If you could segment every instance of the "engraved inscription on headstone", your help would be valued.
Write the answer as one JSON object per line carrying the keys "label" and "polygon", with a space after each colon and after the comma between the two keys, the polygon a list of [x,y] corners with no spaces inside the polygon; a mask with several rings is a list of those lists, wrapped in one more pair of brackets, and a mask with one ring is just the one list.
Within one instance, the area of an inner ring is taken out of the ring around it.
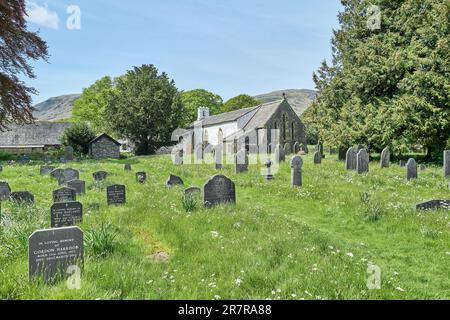
{"label": "engraved inscription on headstone", "polygon": [[67,185],[68,187],[74,189],[76,192],[76,194],[85,194],[85,185],[86,185],[85,181],[77,179],[76,179],[68,182]]}
{"label": "engraved inscription on headstone", "polygon": [[222,175],[214,175],[211,179],[207,181],[203,188],[203,192],[204,204],[207,208],[222,204],[231,203],[236,203],[236,196],[235,185],[233,181],[226,177]]}
{"label": "engraved inscription on headstone", "polygon": [[107,201],[108,205],[121,204],[125,204],[126,202],[126,189],[124,185],[113,185],[108,187],[107,188]]}
{"label": "engraved inscription on headstone", "polygon": [[82,204],[78,202],[62,202],[60,203],[56,203],[52,205],[51,210],[51,227],[54,228],[64,227],[68,226],[72,226],[77,223],[82,221],[82,210],[83,212]]}
{"label": "engraved inscription on headstone", "polygon": [[71,188],[66,187],[53,191],[53,202],[63,202],[76,201],[76,190],[75,190]]}

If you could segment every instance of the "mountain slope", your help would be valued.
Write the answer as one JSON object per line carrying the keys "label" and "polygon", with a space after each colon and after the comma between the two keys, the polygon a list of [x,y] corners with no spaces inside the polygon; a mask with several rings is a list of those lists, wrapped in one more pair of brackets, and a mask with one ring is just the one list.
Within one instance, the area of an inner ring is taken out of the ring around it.
{"label": "mountain slope", "polygon": [[80,97],[80,94],[70,94],[51,98],[45,101],[34,106],[35,110],[34,115],[38,120],[44,120],[48,121],[66,119],[71,117],[72,110],[74,101]]}
{"label": "mountain slope", "polygon": [[292,106],[298,115],[301,115],[311,104],[315,100],[317,96],[317,92],[313,90],[301,89],[289,89],[285,90],[281,90],[259,95],[255,96],[255,98],[264,102],[271,102],[279,100],[282,98],[283,93],[286,93],[286,97],[289,102]]}

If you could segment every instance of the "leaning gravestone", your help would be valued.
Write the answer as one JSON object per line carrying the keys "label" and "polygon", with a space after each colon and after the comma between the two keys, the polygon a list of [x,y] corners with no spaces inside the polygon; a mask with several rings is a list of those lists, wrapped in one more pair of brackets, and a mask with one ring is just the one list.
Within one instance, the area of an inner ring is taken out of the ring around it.
{"label": "leaning gravestone", "polygon": [[410,158],[412,159],[409,159],[406,165],[407,169],[407,180],[416,179],[418,178],[418,175],[417,164],[415,160],[416,159]]}
{"label": "leaning gravestone", "polygon": [[66,169],[62,170],[60,175],[58,179],[59,185],[63,185],[70,181],[74,180],[79,179],[79,172],[76,170],[69,168],[70,169]]}
{"label": "leaning gravestone", "polygon": [[196,187],[189,187],[191,188],[187,188],[184,192],[185,196],[186,195],[201,194],[201,189]]}
{"label": "leaning gravestone", "polygon": [[146,172],[137,172],[136,175],[136,181],[139,183],[145,183],[147,179],[147,175]]}
{"label": "leaning gravestone", "polygon": [[222,204],[232,203],[236,203],[236,199],[235,184],[228,178],[222,175],[214,175],[211,179],[207,181],[203,188],[203,193],[204,203],[205,207],[210,208]]}
{"label": "leaning gravestone", "polygon": [[67,277],[68,273],[68,268],[75,269],[81,272],[83,265],[83,232],[77,227],[66,227],[62,228],[36,231],[29,237],[28,244],[29,275],[30,279],[37,278],[42,278],[45,283],[53,283],[61,277]]}
{"label": "leaning gravestone", "polygon": [[27,191],[19,191],[17,192],[12,192],[10,195],[10,199],[14,202],[21,204],[27,203],[29,204],[33,204],[34,202],[34,196],[31,192]]}
{"label": "leaning gravestone", "polygon": [[415,206],[416,210],[434,210],[445,209],[450,210],[450,200],[431,200],[418,204]]}
{"label": "leaning gravestone", "polygon": [[302,187],[302,171],[303,161],[301,157],[299,156],[294,156],[291,160],[291,186],[295,187],[296,186]]}
{"label": "leaning gravestone", "polygon": [[126,189],[124,185],[113,185],[108,187],[107,188],[107,201],[108,205],[126,204]]}
{"label": "leaning gravestone", "polygon": [[356,150],[352,147],[351,147],[347,150],[346,155],[346,170],[356,170],[357,164],[357,154]]}
{"label": "leaning gravestone", "polygon": [[380,162],[381,168],[388,168],[390,165],[390,156],[391,156],[389,148],[384,148],[381,154],[381,158]]}
{"label": "leaning gravestone", "polygon": [[76,190],[75,190],[71,188],[66,187],[53,191],[53,202],[57,203],[59,202],[63,202],[76,201]]}
{"label": "leaning gravestone", "polygon": [[63,169],[58,168],[50,172],[50,175],[53,179],[54,178],[58,179],[60,176],[63,170]]}
{"label": "leaning gravestone", "polygon": [[184,184],[183,180],[179,177],[174,175],[170,175],[167,180],[166,183],[167,186],[170,187],[177,185],[184,185]]}
{"label": "leaning gravestone", "polygon": [[445,152],[444,150],[444,177],[450,177],[450,150],[446,150]]}
{"label": "leaning gravestone", "polygon": [[124,170],[127,171],[131,171],[132,169],[131,164],[127,163],[124,165]]}
{"label": "leaning gravestone", "polygon": [[95,181],[102,181],[106,179],[108,175],[109,174],[105,171],[98,171],[93,173],[93,177]]}
{"label": "leaning gravestone", "polygon": [[321,164],[322,160],[322,156],[320,152],[318,151],[317,150],[314,154],[314,164]]}
{"label": "leaning gravestone", "polygon": [[369,171],[369,154],[363,149],[362,149],[358,152],[357,157],[357,165],[356,170],[358,174],[368,173]]}
{"label": "leaning gravestone", "polygon": [[78,202],[63,202],[59,203],[52,204],[51,211],[51,228],[58,228],[63,227],[72,226],[78,223],[82,222],[82,210],[83,212],[82,204]]}
{"label": "leaning gravestone", "polygon": [[245,150],[242,150],[238,151],[235,157],[235,171],[238,175],[238,173],[243,173],[248,171],[248,157]]}
{"label": "leaning gravestone", "polygon": [[7,182],[1,181],[0,184],[0,201],[10,200],[11,190],[9,185]]}
{"label": "leaning gravestone", "polygon": [[73,161],[74,157],[74,151],[73,147],[69,146],[66,146],[64,150],[64,156],[66,161]]}
{"label": "leaning gravestone", "polygon": [[67,185],[68,187],[74,189],[76,192],[76,194],[85,194],[85,181],[77,179],[76,179],[68,182]]}
{"label": "leaning gravestone", "polygon": [[45,175],[50,174],[54,169],[55,171],[55,167],[53,166],[41,166],[40,169],[40,175]]}

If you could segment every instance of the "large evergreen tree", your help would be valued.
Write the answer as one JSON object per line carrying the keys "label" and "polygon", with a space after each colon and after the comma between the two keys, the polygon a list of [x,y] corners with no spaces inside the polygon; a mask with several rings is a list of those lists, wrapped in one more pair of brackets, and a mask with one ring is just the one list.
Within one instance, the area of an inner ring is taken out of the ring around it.
{"label": "large evergreen tree", "polygon": [[[439,157],[444,148],[450,146],[450,0],[375,0],[371,1],[355,0],[341,0],[344,9],[339,15],[340,29],[335,32],[332,40],[333,60],[329,65],[325,61],[314,77],[315,82],[320,94],[318,99],[307,113],[307,122],[316,128],[322,141],[336,146],[347,147],[353,144],[363,144],[374,150],[380,150],[388,145],[399,153],[413,146],[422,146],[428,149],[428,159]],[[371,28],[370,21],[373,17],[369,16],[371,5],[379,6],[381,14],[381,23],[379,28]]]}

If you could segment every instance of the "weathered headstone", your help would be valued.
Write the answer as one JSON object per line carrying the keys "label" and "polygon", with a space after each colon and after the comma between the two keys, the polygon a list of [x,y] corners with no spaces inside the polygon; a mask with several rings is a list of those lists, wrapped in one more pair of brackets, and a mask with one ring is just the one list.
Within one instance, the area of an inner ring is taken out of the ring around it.
{"label": "weathered headstone", "polygon": [[391,156],[389,148],[384,148],[381,154],[381,158],[380,163],[381,168],[388,168],[390,165],[390,156]]}
{"label": "weathered headstone", "polygon": [[358,174],[368,173],[369,171],[369,163],[370,159],[369,158],[369,154],[363,149],[362,149],[358,152],[357,157],[357,163],[356,170]]}
{"label": "weathered headstone", "polygon": [[3,172],[3,166],[0,165],[0,172]]}
{"label": "weathered headstone", "polygon": [[314,164],[321,164],[322,160],[322,156],[320,152],[318,151],[317,150],[314,154]]}
{"label": "weathered headstone", "polygon": [[174,165],[183,165],[184,161],[183,158],[184,154],[183,149],[179,149],[175,151],[174,158]]}
{"label": "weathered headstone", "polygon": [[280,162],[285,161],[284,149],[278,144],[277,144],[274,151],[275,161],[277,163],[282,163]]}
{"label": "weathered headstone", "polygon": [[405,167],[406,165],[406,161],[404,160],[400,160],[399,163],[400,168],[401,167]]}
{"label": "weathered headstone", "polygon": [[[67,227],[63,228],[42,230],[35,231],[29,238],[28,243],[29,275],[30,279],[37,278],[42,278],[47,283],[51,283],[63,277],[67,277],[75,271],[81,271],[83,267],[83,232],[77,227]],[[68,272],[70,267],[72,272]]]}
{"label": "weathered headstone", "polygon": [[204,144],[200,143],[195,146],[195,159],[199,161],[203,160],[203,145]]}
{"label": "weathered headstone", "polygon": [[346,160],[346,152],[348,151],[344,149],[346,148],[341,148],[343,147],[339,148],[338,153],[338,159],[339,161],[343,161]]}
{"label": "weathered headstone", "polygon": [[215,175],[210,179],[206,182],[203,188],[203,200],[205,207],[209,208],[217,205],[231,203],[236,203],[236,195],[235,186],[234,182],[225,176],[221,175]]}
{"label": "weathered headstone", "polygon": [[294,156],[291,160],[291,186],[295,187],[296,186],[302,187],[302,171],[303,161],[301,157],[297,155],[298,156]]}
{"label": "weathered headstone", "polygon": [[55,167],[53,166],[41,166],[40,169],[40,175],[44,175],[49,174],[54,170],[55,170]]}
{"label": "weathered headstone", "polygon": [[58,179],[59,185],[63,185],[70,181],[74,180],[79,179],[79,172],[76,170],[69,168],[61,171],[61,173]]}
{"label": "weathered headstone", "polygon": [[407,168],[407,172],[406,177],[407,175],[407,180],[415,179],[419,178],[418,177],[417,163],[416,163],[415,159],[411,158],[412,159],[409,159],[406,165]]}
{"label": "weathered headstone", "polygon": [[21,204],[27,203],[28,204],[33,204],[34,202],[34,196],[31,192],[27,191],[18,191],[16,192],[12,192],[10,195],[10,199],[14,202]]}
{"label": "weathered headstone", "polygon": [[450,177],[450,150],[446,150],[445,152],[444,150],[444,177]]}
{"label": "weathered headstone", "polygon": [[431,200],[418,204],[415,206],[416,210],[436,210],[443,209],[450,210],[450,200]]}
{"label": "weathered headstone", "polygon": [[114,185],[107,187],[107,201],[108,205],[122,204],[126,203],[126,189],[124,185]]}
{"label": "weathered headstone", "polygon": [[52,205],[51,210],[51,228],[58,228],[63,227],[72,226],[76,224],[82,222],[82,216],[83,208],[81,203],[77,202],[59,202],[61,203],[56,203]]}
{"label": "weathered headstone", "polygon": [[131,164],[130,163],[126,163],[124,166],[124,170],[127,171],[131,171],[132,169]]}
{"label": "weathered headstone", "polygon": [[76,201],[76,190],[75,190],[71,188],[66,187],[53,191],[53,202],[57,203],[58,202],[63,202]]}
{"label": "weathered headstone", "polygon": [[93,179],[96,181],[102,181],[106,179],[108,175],[109,174],[105,171],[98,171],[93,173]]}
{"label": "weathered headstone", "polygon": [[264,165],[266,169],[266,171],[264,175],[263,175],[265,180],[272,180],[274,178],[271,171],[271,166],[273,165],[272,161],[268,160],[267,160]]}
{"label": "weathered headstone", "polygon": [[10,200],[11,191],[10,187],[8,183],[3,181],[0,181],[0,201]]}
{"label": "weathered headstone", "polygon": [[316,145],[315,150],[317,152],[319,152],[322,158],[325,158],[324,147],[322,143],[320,143]]}
{"label": "weathered headstone", "polygon": [[197,187],[192,187],[185,189],[184,194],[187,195],[197,194],[201,194],[201,189]]}
{"label": "weathered headstone", "polygon": [[297,154],[300,150],[300,144],[299,142],[295,142],[293,148],[294,153]]}
{"label": "weathered headstone", "polygon": [[86,185],[85,181],[77,179],[76,179],[68,182],[67,185],[68,187],[74,189],[76,192],[76,194],[85,194],[85,185]]}
{"label": "weathered headstone", "polygon": [[222,145],[217,145],[215,148],[215,169],[217,170],[221,170],[223,166],[223,149]]}
{"label": "weathered headstone", "polygon": [[248,171],[248,157],[245,150],[241,150],[239,151],[238,151],[235,157],[235,172],[238,173],[243,173]]}
{"label": "weathered headstone", "polygon": [[178,185],[184,185],[184,184],[183,180],[179,177],[174,175],[170,175],[167,180],[166,183],[167,186],[170,187]]}
{"label": "weathered headstone", "polygon": [[284,147],[284,151],[285,155],[288,155],[292,153],[291,144],[289,143],[285,143]]}
{"label": "weathered headstone", "polygon": [[59,179],[60,176],[63,170],[64,169],[58,168],[50,172],[50,176],[53,178]]}
{"label": "weathered headstone", "polygon": [[66,146],[64,150],[64,156],[66,161],[73,161],[74,157],[74,150],[72,146]]}
{"label": "weathered headstone", "polygon": [[346,170],[356,170],[357,164],[357,154],[356,150],[352,147],[351,147],[348,150],[347,149],[345,161],[346,159]]}
{"label": "weathered headstone", "polygon": [[424,164],[420,164],[419,168],[420,168],[421,171],[425,171],[426,169],[426,165]]}
{"label": "weathered headstone", "polygon": [[30,158],[28,154],[24,154],[20,157],[19,162],[22,166],[23,165],[29,162],[30,162]]}
{"label": "weathered headstone", "polygon": [[147,175],[146,172],[137,172],[136,175],[136,181],[139,183],[145,183],[147,179]]}

